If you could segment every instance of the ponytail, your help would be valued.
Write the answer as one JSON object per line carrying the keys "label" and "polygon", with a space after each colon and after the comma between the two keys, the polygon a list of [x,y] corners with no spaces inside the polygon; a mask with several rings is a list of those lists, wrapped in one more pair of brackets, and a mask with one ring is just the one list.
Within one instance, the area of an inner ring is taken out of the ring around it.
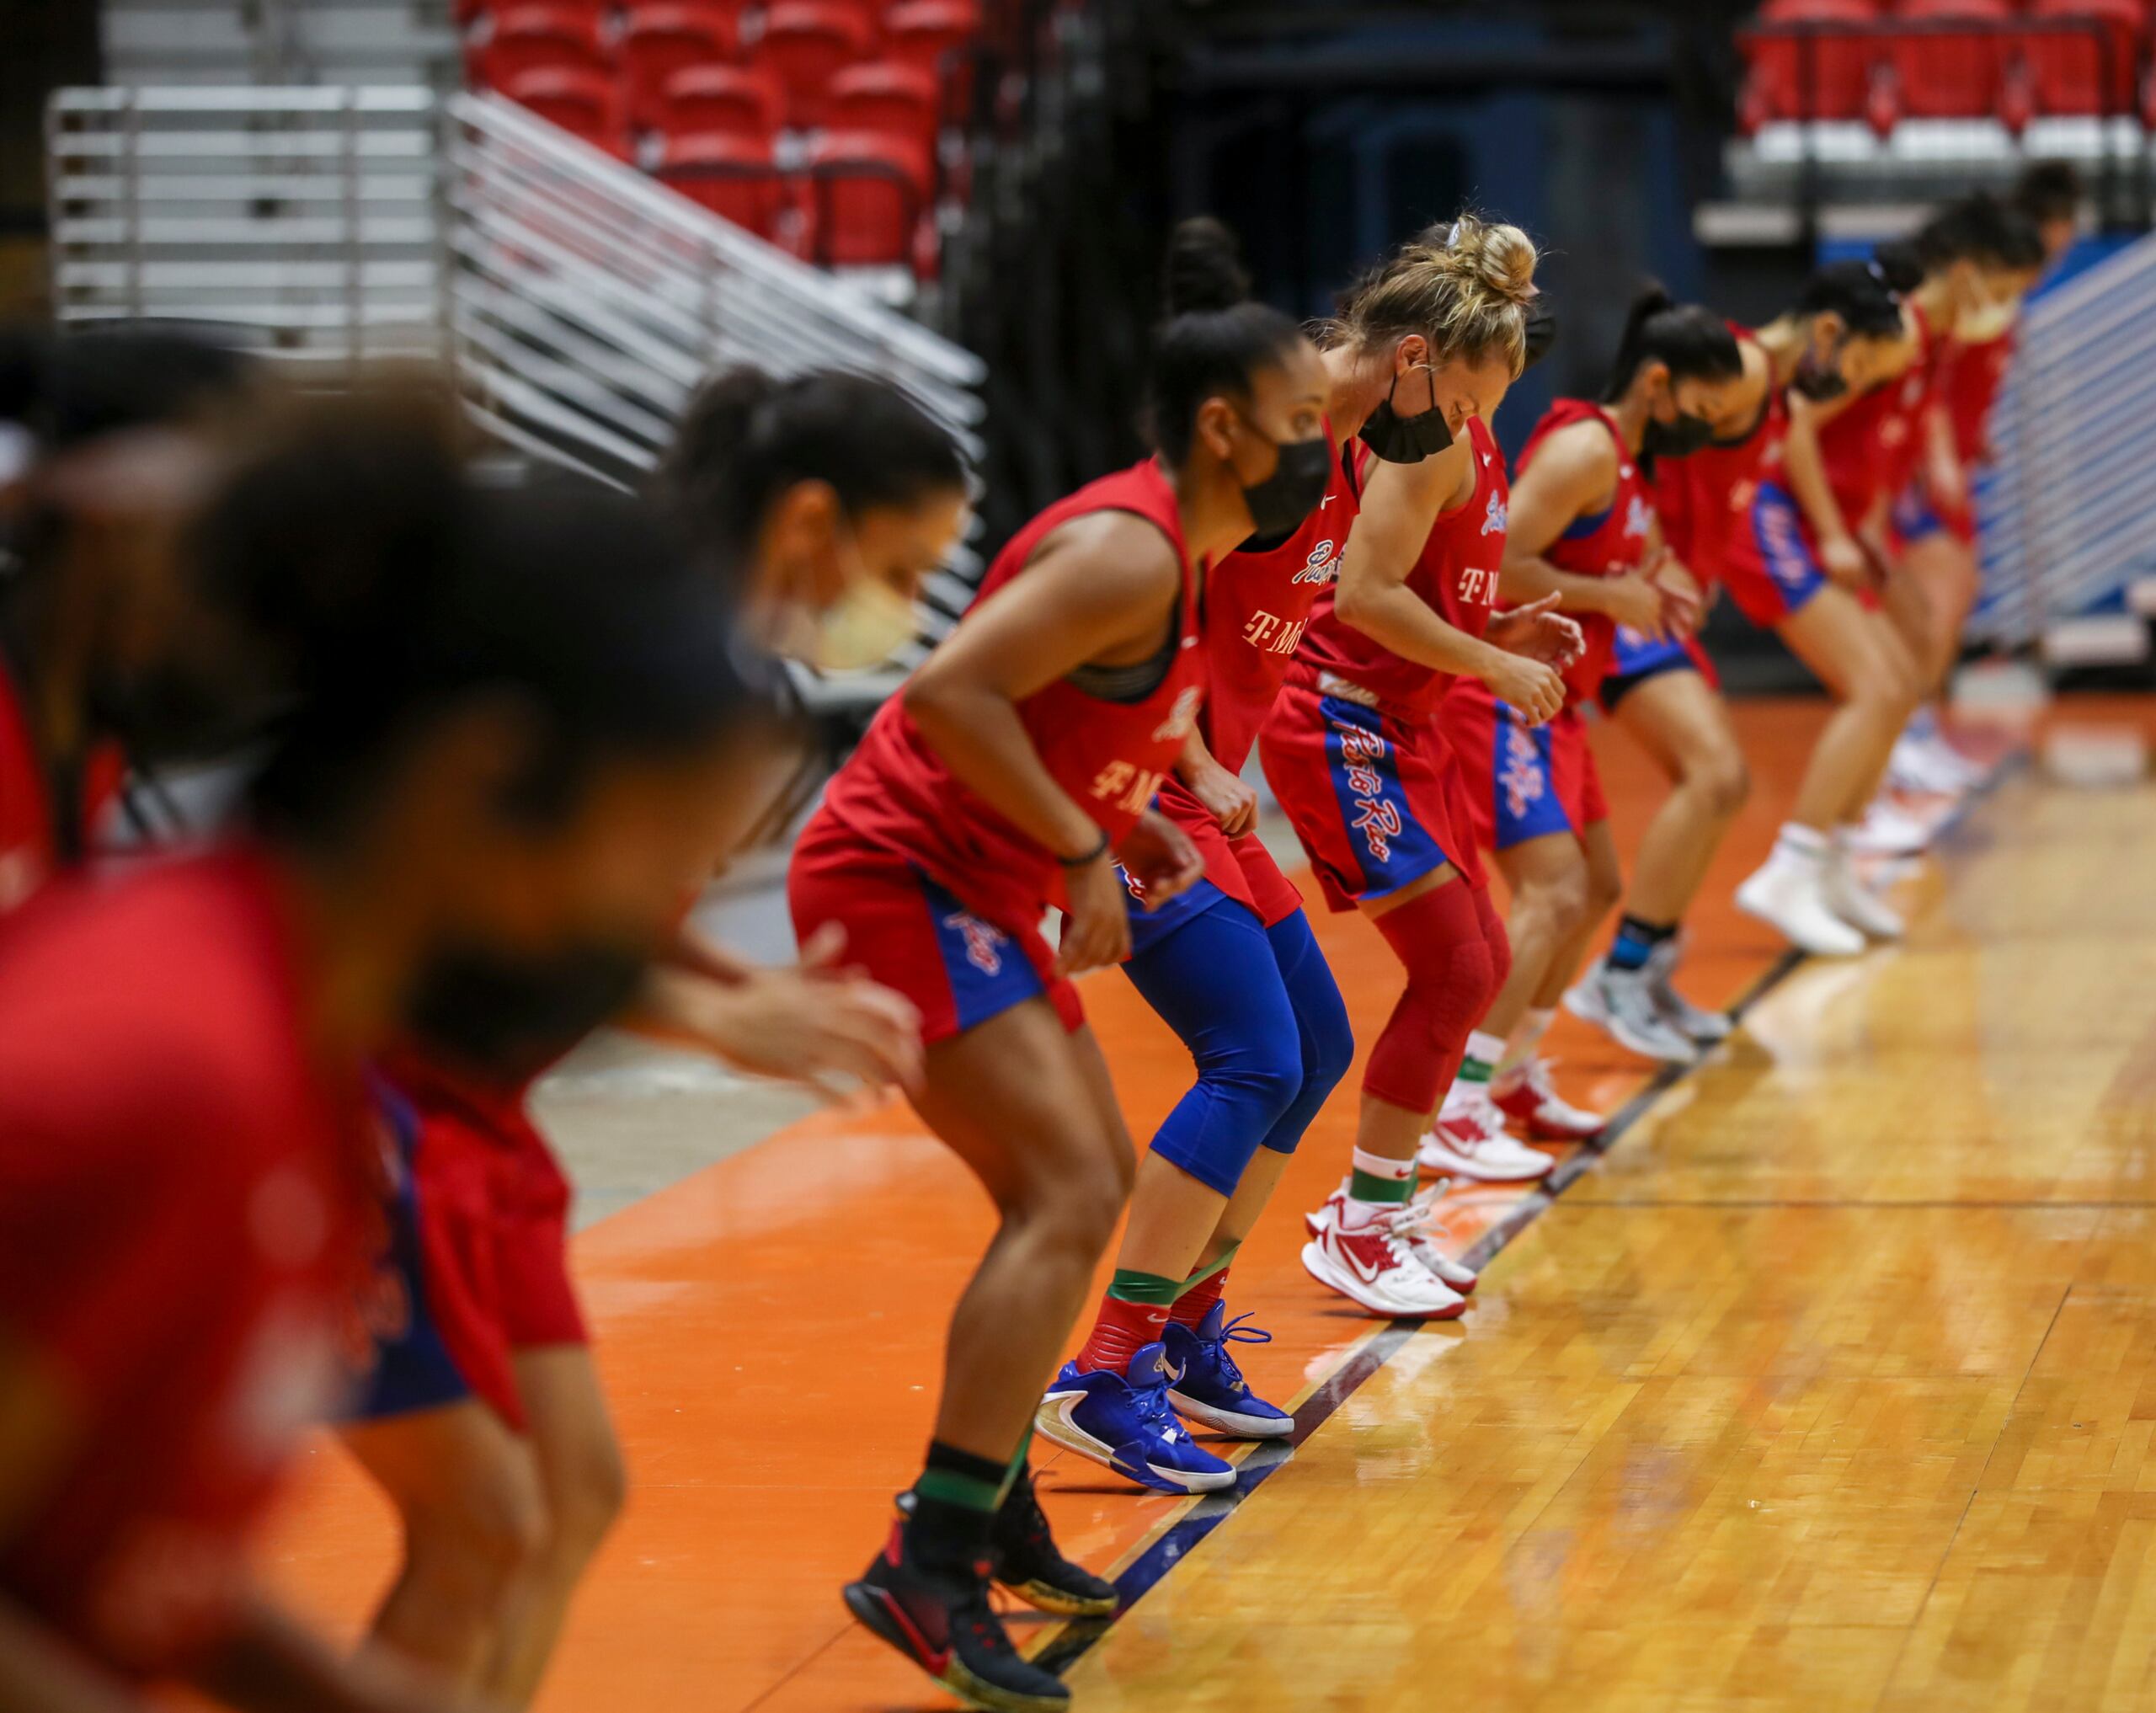
{"label": "ponytail", "polygon": [[1290,318],[1249,297],[1250,282],[1233,235],[1219,221],[1199,216],[1180,222],[1171,234],[1163,268],[1164,318],[1155,330],[1148,377],[1147,435],[1170,464],[1180,466],[1190,452],[1197,411],[1207,398],[1225,394],[1247,398],[1253,374],[1286,359],[1303,338]]}
{"label": "ponytail", "polygon": [[1673,382],[1684,380],[1723,381],[1736,379],[1742,374],[1742,355],[1733,334],[1721,318],[1703,305],[1678,305],[1659,283],[1651,282],[1633,299],[1614,366],[1602,398],[1609,403],[1621,398],[1643,366],[1655,360],[1667,365]]}
{"label": "ponytail", "polygon": [[737,559],[751,547],[771,504],[787,489],[805,480],[830,484],[845,515],[851,520],[871,510],[916,505],[931,494],[965,488],[964,459],[949,433],[890,382],[843,371],[818,371],[782,380],[751,366],[717,373],[692,398],[656,475],[653,491],[691,537]]}
{"label": "ponytail", "polygon": [[1535,295],[1534,272],[1540,257],[1533,241],[1518,227],[1465,215],[1425,229],[1353,286],[1341,301],[1337,315],[1320,330],[1324,344],[1361,349],[1390,346],[1404,337],[1417,334],[1430,341],[1433,364],[1503,360],[1515,379],[1527,364],[1527,306]]}

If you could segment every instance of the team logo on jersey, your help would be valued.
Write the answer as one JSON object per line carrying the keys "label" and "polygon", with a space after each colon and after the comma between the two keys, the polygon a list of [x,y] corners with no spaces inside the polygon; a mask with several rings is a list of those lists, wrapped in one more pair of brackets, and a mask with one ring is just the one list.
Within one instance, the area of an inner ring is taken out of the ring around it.
{"label": "team logo on jersey", "polygon": [[945,930],[958,934],[963,941],[968,962],[990,978],[1000,975],[1003,966],[1001,948],[1008,943],[1007,935],[969,912],[958,911],[942,917],[941,924]]}
{"label": "team logo on jersey", "polygon": [[1399,804],[1385,794],[1384,774],[1380,766],[1390,751],[1385,737],[1357,723],[1336,718],[1330,722],[1337,736],[1344,778],[1357,809],[1350,828],[1361,835],[1370,856],[1380,863],[1390,863],[1390,841],[1404,830]]}
{"label": "team logo on jersey", "polygon": [[1123,812],[1134,815],[1141,814],[1150,802],[1163,776],[1160,771],[1141,768],[1129,761],[1118,760],[1104,765],[1090,787],[1091,796],[1111,802]]}
{"label": "team logo on jersey", "polygon": [[1887,417],[1880,422],[1876,432],[1878,442],[1883,446],[1897,446],[1907,439],[1909,432],[1908,424],[1903,420],[1896,417]]}
{"label": "team logo on jersey", "polygon": [[1732,512],[1748,512],[1756,495],[1758,484],[1755,481],[1746,479],[1734,483],[1730,491],[1729,504]]}
{"label": "team logo on jersey", "polygon": [[1497,783],[1506,794],[1507,806],[1513,819],[1523,818],[1530,805],[1544,798],[1547,788],[1539,748],[1532,734],[1518,726],[1507,726],[1505,761],[1498,774]]}
{"label": "team logo on jersey", "polygon": [[1483,536],[1506,532],[1508,526],[1508,509],[1506,498],[1503,494],[1493,492],[1489,498],[1484,519],[1479,532]]}
{"label": "team logo on jersey", "polygon": [[1298,584],[1322,584],[1337,580],[1342,552],[1335,542],[1327,540],[1318,542],[1310,552],[1305,567],[1292,575],[1291,583]]}
{"label": "team logo on jersey", "polygon": [[1178,741],[1187,734],[1193,725],[1203,696],[1202,686],[1186,686],[1179,691],[1166,718],[1151,734],[1153,742]]}
{"label": "team logo on jersey", "polygon": [[1463,603],[1470,606],[1493,607],[1497,596],[1500,573],[1496,569],[1484,567],[1468,566],[1462,568],[1458,584],[1459,597]]}
{"label": "team logo on jersey", "polygon": [[1244,641],[1260,651],[1279,654],[1293,654],[1306,627],[1306,621],[1289,621],[1260,609],[1246,623],[1241,632]]}
{"label": "team logo on jersey", "polygon": [[1634,494],[1627,509],[1624,530],[1625,536],[1644,537],[1648,532],[1652,514],[1651,506],[1642,495]]}

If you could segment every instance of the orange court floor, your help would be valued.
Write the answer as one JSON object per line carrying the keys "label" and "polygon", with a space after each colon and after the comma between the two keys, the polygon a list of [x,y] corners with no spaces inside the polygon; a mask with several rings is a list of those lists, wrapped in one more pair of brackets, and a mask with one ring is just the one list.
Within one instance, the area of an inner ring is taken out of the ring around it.
{"label": "orange court floor", "polygon": [[[1735,707],[1756,786],[1694,912],[1683,985],[1710,1004],[1772,985],[1732,1043],[1677,1081],[1563,1017],[1549,1045],[1568,1097],[1630,1113],[1625,1130],[1555,1198],[1513,1186],[1451,1195],[1454,1248],[1504,1244],[1463,1320],[1418,1331],[1369,1321],[1303,1273],[1301,1217],[1342,1176],[1355,1122],[1355,1074],[1317,1118],[1232,1276],[1228,1297],[1273,1340],[1237,1348],[1255,1386],[1305,1422],[1289,1458],[1207,1505],[1135,1492],[1085,1461],[1037,1444],[1043,1495],[1066,1550],[1097,1569],[1144,1563],[1159,1583],[1097,1636],[1021,1617],[1022,1645],[1054,1649],[1082,1708],[1749,1707],[2118,1707],[2156,1705],[2156,789],[2075,790],[2013,765],[1897,896],[1913,919],[1905,947],[1790,973],[1776,936],[1734,911],[1731,892],[1770,845],[1826,705],[1775,698]],[[991,1209],[963,1169],[899,1105],[812,1118],[599,1222],[575,1240],[575,1263],[632,1478],[632,1507],[584,1588],[540,1705],[549,1713],[855,1713],[948,1705],[924,1678],[847,1620],[836,1592],[873,1555],[927,1441],[947,1310],[991,1233]],[[362,1625],[395,1556],[388,1508],[327,1438],[312,1449],[266,1549],[275,1584],[344,1634]],[[1091,976],[1083,990],[1139,1145],[1190,1081],[1188,1058],[1120,976]],[[1391,954],[1364,921],[1315,907],[1311,915],[1366,1047],[1399,989]],[[1594,733],[1620,848],[1630,852],[1664,786],[1620,730]],[[2156,703],[2113,697],[2057,702],[2048,720],[2156,732]]]}

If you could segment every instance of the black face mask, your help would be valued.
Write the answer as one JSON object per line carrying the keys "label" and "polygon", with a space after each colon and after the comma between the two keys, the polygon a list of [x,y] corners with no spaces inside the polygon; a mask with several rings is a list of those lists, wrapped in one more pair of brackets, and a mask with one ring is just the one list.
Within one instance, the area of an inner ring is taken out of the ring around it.
{"label": "black face mask", "polygon": [[1801,358],[1790,385],[1801,396],[1812,401],[1822,403],[1841,397],[1849,391],[1849,383],[1839,371],[1839,357],[1847,343],[1846,338],[1822,357],[1808,346],[1804,355]]}
{"label": "black face mask", "polygon": [[1553,346],[1558,333],[1557,321],[1546,294],[1540,294],[1528,303],[1525,318],[1524,367],[1532,367],[1541,360]]}
{"label": "black face mask", "polygon": [[1274,472],[1262,482],[1242,488],[1256,537],[1283,536],[1296,530],[1322,500],[1330,481],[1333,449],[1330,437],[1322,435],[1309,440],[1274,443],[1278,458]]}
{"label": "black face mask", "polygon": [[1712,425],[1705,417],[1679,411],[1673,422],[1667,424],[1651,418],[1646,425],[1642,440],[1642,456],[1652,460],[1686,456],[1703,448],[1712,438]]}
{"label": "black face mask", "polygon": [[641,988],[648,963],[648,949],[597,939],[545,958],[520,956],[470,945],[444,947],[424,965],[405,1005],[406,1019],[419,1041],[457,1066],[515,1083],[536,1075],[590,1033],[625,1010]]}
{"label": "black face mask", "polygon": [[1382,461],[1399,464],[1416,464],[1447,449],[1454,438],[1443,411],[1433,407],[1412,416],[1402,416],[1395,410],[1390,393],[1364,424],[1358,437]]}

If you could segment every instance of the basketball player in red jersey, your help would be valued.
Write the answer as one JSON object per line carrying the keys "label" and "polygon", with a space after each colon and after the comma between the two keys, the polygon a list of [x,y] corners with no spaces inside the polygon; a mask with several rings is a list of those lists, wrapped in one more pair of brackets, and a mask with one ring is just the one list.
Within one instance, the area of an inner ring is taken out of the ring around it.
{"label": "basketball player in red jersey", "polygon": [[[376,1638],[507,1707],[524,1706],[537,1690],[578,1583],[621,1509],[627,1478],[568,1262],[569,1183],[527,1110],[536,1063],[504,1064],[486,1043],[469,1042],[460,1062],[403,1048],[385,1062],[384,1107],[407,1164],[395,1199],[396,1240],[379,1295],[397,1310],[384,1320],[370,1385],[342,1431],[349,1447],[393,1500],[403,1526],[404,1558],[375,1620]],[[745,626],[761,642],[835,667],[871,665],[913,634],[912,593],[948,552],[966,510],[964,467],[950,435],[885,382],[825,371],[782,381],[743,368],[718,376],[692,400],[663,474],[662,494],[722,584],[738,587]],[[806,948],[803,970],[754,969],[685,928],[628,1026],[714,1053],[744,1068],[830,1088],[905,1080],[918,1065],[918,1018],[899,997],[836,968],[835,937]],[[1054,1577],[1027,1490],[1008,1518],[1022,1585]]]}
{"label": "basketball player in red jersey", "polygon": [[[1313,1276],[1374,1315],[1429,1316],[1459,1313],[1460,1290],[1473,1280],[1419,1240],[1412,1201],[1418,1144],[1493,988],[1505,953],[1502,927],[1488,904],[1448,784],[1451,763],[1428,717],[1450,673],[1484,673],[1525,704],[1554,712],[1562,696],[1556,666],[1577,643],[1574,627],[1529,612],[1491,642],[1478,636],[1481,572],[1465,560],[1503,526],[1502,462],[1473,424],[1494,411],[1525,363],[1535,249],[1519,230],[1464,216],[1426,247],[1439,267],[1427,280],[1388,269],[1366,280],[1343,302],[1340,326],[1381,325],[1410,304],[1428,343],[1424,368],[1408,373],[1419,432],[1410,445],[1389,434],[1370,441],[1363,510],[1342,562],[1337,589],[1319,591],[1302,647],[1260,735],[1261,762],[1335,910],[1361,909],[1400,957],[1408,979],[1365,1070],[1353,1169],[1345,1192],[1314,1216],[1303,1260]],[[1461,1170],[1497,1180],[1547,1171],[1547,1160],[1492,1127],[1457,1138]],[[1470,628],[1447,621],[1447,604]]]}
{"label": "basketball player in red jersey", "polygon": [[[967,616],[876,719],[797,844],[788,884],[796,931],[804,942],[833,921],[845,926],[849,959],[914,1001],[923,1018],[926,1065],[913,1102],[926,1124],[972,1167],[1002,1214],[1001,1230],[957,1308],[934,1440],[885,1550],[846,1594],[856,1617],[937,1679],[981,1705],[1034,1710],[1068,1700],[1060,1681],[1017,1656],[988,1602],[985,1572],[1001,1492],[1022,1465],[1033,1414],[1131,1182],[1131,1146],[1070,977],[1123,959],[1130,944],[1123,870],[1152,899],[1167,900],[1198,880],[1203,867],[1187,835],[1149,805],[1187,741],[1205,691],[1202,590],[1209,567],[1258,528],[1296,525],[1323,497],[1332,453],[1323,419],[1329,387],[1317,352],[1288,318],[1226,291],[1216,269],[1170,280],[1175,313],[1157,329],[1149,374],[1157,456],[1082,489],[1034,519],[998,556]],[[1049,947],[1038,925],[1050,905],[1065,912],[1060,949]]]}
{"label": "basketball player in red jersey", "polygon": [[19,563],[0,589],[0,914],[23,902],[47,877],[81,862],[121,785],[123,743],[146,763],[192,739],[200,696],[158,662],[186,620],[175,602],[171,531],[212,477],[216,440],[207,422],[245,394],[253,372],[240,355],[190,337],[132,331],[71,335],[13,334],[0,343],[0,420],[15,424],[13,467],[0,474],[0,543]]}
{"label": "basketball player in red jersey", "polygon": [[1947,206],[1919,231],[1914,245],[1928,271],[1912,299],[1939,334],[1917,437],[1921,446],[1910,478],[1896,498],[1883,535],[1892,571],[1886,584],[1886,608],[1914,659],[1923,701],[1894,747],[1888,777],[1906,791],[1956,794],[1977,782],[1983,772],[1945,741],[1936,713],[1978,592],[1973,483],[1992,400],[2004,370],[2021,298],[2035,283],[2047,261],[2041,235],[2027,216],[1987,196],[1977,195]]}
{"label": "basketball player in red jersey", "polygon": [[376,1231],[382,1147],[357,1094],[363,1059],[398,1028],[424,1031],[443,990],[470,993],[469,971],[608,968],[631,983],[674,910],[679,874],[736,837],[745,803],[739,747],[753,698],[736,671],[727,606],[635,505],[594,495],[499,494],[471,487],[437,440],[352,421],[341,408],[328,424],[289,425],[274,452],[248,465],[193,531],[205,604],[249,635],[248,686],[288,686],[250,789],[250,829],[200,854],[109,878],[57,880],[0,927],[0,1415],[11,1427],[0,1482],[0,1698],[11,1706],[128,1707],[120,1682],[180,1678],[237,1708],[285,1712],[446,1708],[451,1698],[367,1654],[350,1662],[259,1603],[244,1576],[243,1541],[294,1442],[338,1389],[351,1293]]}
{"label": "basketball player in red jersey", "polygon": [[[1223,1296],[1235,1251],[1263,1209],[1304,1131],[1348,1069],[1354,1048],[1346,1010],[1301,904],[1254,830],[1257,795],[1240,776],[1316,604],[1327,607],[1377,441],[1397,458],[1412,449],[1402,437],[1428,426],[1400,416],[1393,401],[1417,398],[1442,328],[1465,296],[1489,293],[1449,223],[1411,239],[1362,287],[1323,341],[1333,452],[1324,499],[1296,528],[1265,530],[1216,566],[1208,583],[1208,643],[1213,680],[1199,722],[1156,804],[1185,829],[1206,859],[1205,878],[1158,910],[1134,899],[1128,977],[1191,1049],[1198,1081],[1157,1130],[1140,1163],[1118,1264],[1086,1341],[1050,1389],[1037,1421],[1043,1434],[1149,1487],[1181,1492],[1230,1485],[1232,1466],[1193,1442],[1183,1422],[1235,1438],[1282,1437],[1293,1428],[1288,1413],[1250,1391],[1229,1346],[1267,1336],[1227,1315]],[[1178,230],[1181,264],[1220,269],[1230,290],[1248,286],[1224,231],[1202,220]],[[1450,1284],[1409,1278],[1436,1310],[1455,1313],[1474,1274],[1444,1261]],[[1155,1371],[1145,1354],[1158,1344],[1174,1379],[1140,1387],[1129,1376]]]}
{"label": "basketball player in red jersey", "polygon": [[[1598,701],[1669,775],[1673,788],[1647,829],[1634,861],[1620,928],[1609,953],[1566,994],[1566,1007],[1638,1053],[1682,1063],[1730,1032],[1727,1016],[1693,1004],[1673,984],[1683,922],[1724,833],[1748,793],[1749,778],[1726,707],[1696,638],[1675,634],[1657,641],[1620,625]],[[1809,283],[1799,306],[1753,332],[1732,323],[1743,365],[1742,382],[1725,392],[1726,415],[1710,416],[1713,437],[1694,454],[1658,462],[1650,478],[1658,517],[1672,553],[1704,586],[1724,583],[1753,622],[1773,626],[1789,617],[1772,580],[1733,552],[1763,478],[1786,431],[1786,390],[1826,395],[1846,388],[1842,364],[1860,360],[1868,348],[1851,339],[1852,318],[1870,315],[1880,328],[1898,327],[1892,293],[1866,269],[1854,263],[1824,270]]]}
{"label": "basketball player in red jersey", "polygon": [[1816,742],[1793,804],[1768,861],[1737,889],[1737,905],[1813,953],[1847,956],[1866,943],[1860,921],[1879,920],[1885,908],[1860,883],[1850,863],[1849,835],[1870,798],[1913,693],[1905,650],[1860,597],[1871,574],[1866,553],[1849,534],[1821,457],[1817,428],[1822,415],[1900,376],[1911,350],[1900,291],[1917,282],[1913,259],[1890,249],[1872,261],[1837,261],[1814,273],[1797,304],[1804,339],[1797,355],[1794,328],[1774,333],[1775,381],[1789,380],[1779,408],[1770,403],[1759,440],[1755,473],[1729,488],[1725,504],[1710,491],[1692,499],[1695,529],[1718,515],[1731,520],[1718,567],[1727,590],[1749,620],[1774,631],[1830,691],[1837,704]]}
{"label": "basketball player in red jersey", "polygon": [[[1742,357],[1727,325],[1701,306],[1677,306],[1657,286],[1634,301],[1603,403],[1559,400],[1524,447],[1513,497],[1502,589],[1520,600],[1558,595],[1583,625],[1585,649],[1566,674],[1566,709],[1539,730],[1480,684],[1463,682],[1447,697],[1442,720],[1468,776],[1479,840],[1495,853],[1512,890],[1513,967],[1470,1052],[1496,1065],[1492,1086],[1502,1099],[1529,1073],[1537,1049],[1590,937],[1620,893],[1620,875],[1580,705],[1600,691],[1620,623],[1650,638],[1692,628],[1701,608],[1698,584],[1667,552],[1648,487],[1648,470],[1698,451],[1742,382]],[[1464,1102],[1490,1097],[1469,1085],[1455,1093]]]}

